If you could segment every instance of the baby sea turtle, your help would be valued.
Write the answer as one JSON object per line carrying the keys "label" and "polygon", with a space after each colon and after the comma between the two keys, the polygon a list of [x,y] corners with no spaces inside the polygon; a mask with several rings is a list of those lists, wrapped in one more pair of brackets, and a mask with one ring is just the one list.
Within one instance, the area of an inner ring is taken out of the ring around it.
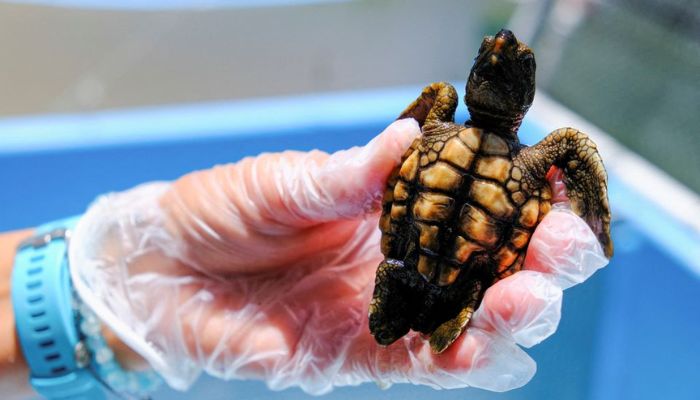
{"label": "baby sea turtle", "polygon": [[464,126],[453,123],[458,100],[457,92],[450,84],[443,82],[430,84],[398,118],[415,118],[423,130],[404,155],[402,163],[390,176],[384,196],[380,227],[382,234],[381,249],[386,259],[378,267],[373,297],[369,309],[369,328],[377,342],[383,345],[391,344],[411,329],[429,335],[432,350],[437,353],[444,351],[463,331],[483,297],[485,290],[495,282],[520,270],[531,235],[550,208],[551,190],[545,176],[553,165],[563,170],[564,181],[573,211],[585,219],[596,234],[607,257],[612,257],[613,249],[609,231],[611,218],[607,194],[607,175],[596,146],[587,135],[573,128],[557,129],[536,145],[528,147],[519,143],[517,132],[523,118],[533,100],[535,89],[535,61],[533,51],[507,30],[502,30],[494,37],[485,37],[468,78],[465,99],[471,118]]}

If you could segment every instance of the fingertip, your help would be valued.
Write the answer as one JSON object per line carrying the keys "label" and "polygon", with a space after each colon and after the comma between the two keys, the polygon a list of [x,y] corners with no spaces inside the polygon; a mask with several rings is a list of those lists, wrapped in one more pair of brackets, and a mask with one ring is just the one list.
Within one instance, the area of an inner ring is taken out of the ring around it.
{"label": "fingertip", "polygon": [[553,165],[548,172],[546,176],[552,191],[552,196],[551,203],[567,203],[569,200],[567,194],[566,187],[564,183],[564,175],[563,170]]}
{"label": "fingertip", "polygon": [[474,326],[490,331],[494,331],[505,337],[514,339],[516,343],[526,347],[530,347],[544,340],[556,331],[561,317],[562,289],[553,283],[550,277],[543,273],[532,271],[521,271],[496,283],[487,290],[481,306],[475,314],[472,322]]}
{"label": "fingertip", "polygon": [[405,118],[393,122],[389,127],[393,131],[395,131],[394,134],[400,142],[399,142],[402,147],[407,148],[414,139],[421,133],[421,129],[417,121],[413,118]]}
{"label": "fingertip", "polygon": [[417,122],[412,119],[404,119],[395,122],[390,125],[381,133],[364,146],[340,151],[332,154],[323,167],[315,176],[314,183],[321,186],[314,191],[324,193],[335,208],[335,216],[352,217],[377,211],[389,175],[398,166],[403,155],[420,133],[420,129]]}
{"label": "fingertip", "polygon": [[605,256],[596,236],[583,219],[574,214],[571,210],[564,208],[553,208],[537,227],[529,243],[526,257],[524,261],[524,269],[538,271],[552,275],[559,286],[565,289],[586,280],[599,269],[607,265],[608,260]]}
{"label": "fingertip", "polygon": [[395,121],[390,125],[378,136],[377,145],[373,150],[381,152],[383,157],[391,159],[394,165],[398,164],[402,156],[406,151],[414,140],[421,132],[420,128],[416,120],[412,118],[407,118]]}
{"label": "fingertip", "polygon": [[478,353],[485,344],[485,337],[478,333],[481,331],[477,328],[469,329],[461,334],[445,351],[439,354],[432,353],[435,360],[436,365],[443,369],[450,370],[464,371],[469,370],[477,366],[478,357]]}
{"label": "fingertip", "polygon": [[455,388],[471,386],[498,392],[502,392],[520,387],[530,381],[535,374],[536,366],[534,360],[530,357],[511,340],[475,327],[469,327],[444,353],[434,356],[436,365],[441,368],[442,374],[436,377],[439,381],[439,386],[445,388]]}
{"label": "fingertip", "polygon": [[374,139],[363,148],[364,157],[369,159],[365,166],[365,176],[369,178],[379,178],[383,186],[391,171],[399,165],[403,156],[420,133],[420,128],[416,120],[412,118],[408,118],[395,121]]}

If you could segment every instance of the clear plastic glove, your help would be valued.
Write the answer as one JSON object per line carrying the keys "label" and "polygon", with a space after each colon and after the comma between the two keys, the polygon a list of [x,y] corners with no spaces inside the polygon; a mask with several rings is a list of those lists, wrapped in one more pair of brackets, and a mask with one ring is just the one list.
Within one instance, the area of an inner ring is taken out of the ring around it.
{"label": "clear plastic glove", "polygon": [[367,313],[376,269],[382,258],[379,248],[378,209],[386,178],[420,130],[414,120],[397,121],[367,145],[328,155],[320,151],[267,154],[185,176],[173,183],[149,183],[125,192],[103,196],[93,204],[77,226],[70,248],[71,274],[80,296],[120,338],[145,358],[175,389],[186,389],[202,371],[223,379],[261,379],[273,390],[297,386],[312,394],[326,393],[336,387],[371,381],[386,384],[408,382],[439,388],[478,387],[502,392],[526,384],[535,373],[535,362],[517,345],[532,346],[555,332],[560,318],[562,289],[582,281],[607,263],[594,235],[583,222],[564,207],[555,207],[533,235],[525,265],[526,269],[490,287],[468,330],[443,355],[432,354],[426,340],[413,332],[388,347],[380,347],[369,334]]}

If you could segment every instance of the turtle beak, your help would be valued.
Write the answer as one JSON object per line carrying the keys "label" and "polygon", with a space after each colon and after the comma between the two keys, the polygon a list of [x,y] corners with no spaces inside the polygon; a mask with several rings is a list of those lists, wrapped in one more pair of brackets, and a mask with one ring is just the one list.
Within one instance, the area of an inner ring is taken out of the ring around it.
{"label": "turtle beak", "polygon": [[489,58],[489,61],[491,65],[496,65],[498,62],[499,58],[498,56],[500,55],[503,45],[505,42],[505,40],[501,38],[496,38],[494,46],[492,50],[491,49],[491,54]]}
{"label": "turtle beak", "polygon": [[492,50],[492,54],[500,54],[501,51],[506,41],[503,37],[497,37],[495,40],[494,46]]}

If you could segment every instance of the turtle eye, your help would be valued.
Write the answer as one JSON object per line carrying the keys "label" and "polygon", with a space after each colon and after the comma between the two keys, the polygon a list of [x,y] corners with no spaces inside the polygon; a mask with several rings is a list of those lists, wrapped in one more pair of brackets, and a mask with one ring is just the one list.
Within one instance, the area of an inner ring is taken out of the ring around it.
{"label": "turtle eye", "polygon": [[536,67],[535,61],[534,54],[530,52],[526,52],[521,58],[521,63],[527,71],[534,71]]}
{"label": "turtle eye", "polygon": [[489,36],[485,36],[483,40],[479,49],[478,54],[483,54],[493,41],[493,37]]}

